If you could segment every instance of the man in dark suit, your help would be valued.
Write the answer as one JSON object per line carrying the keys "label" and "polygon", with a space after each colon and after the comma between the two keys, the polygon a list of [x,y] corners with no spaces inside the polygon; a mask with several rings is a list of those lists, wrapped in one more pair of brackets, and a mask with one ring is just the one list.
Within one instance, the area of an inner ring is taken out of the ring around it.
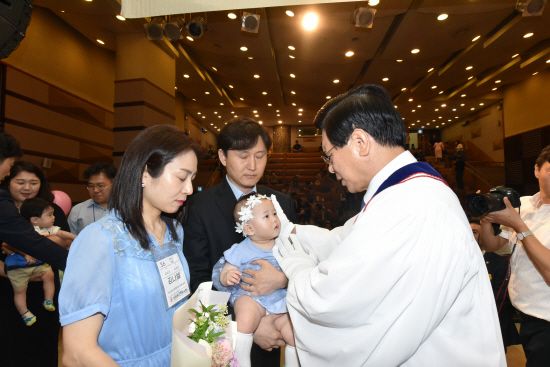
{"label": "man in dark suit", "polygon": [[[267,195],[275,194],[278,201],[289,218],[297,219],[294,202],[289,196],[266,187],[256,185],[263,175],[267,161],[267,155],[271,145],[271,140],[267,132],[254,120],[247,118],[236,118],[223,127],[218,137],[218,156],[222,164],[226,169],[226,175],[220,183],[203,192],[199,192],[192,196],[188,203],[188,215],[184,225],[185,232],[184,252],[190,267],[190,282],[193,292],[201,282],[211,281],[213,267],[226,250],[243,239],[242,235],[236,232],[233,210],[238,198],[253,191]],[[285,345],[282,336],[274,329],[272,316],[265,316],[254,334],[255,344],[251,352],[252,366],[279,366],[279,352],[266,352],[258,347],[268,350]],[[248,285],[241,284],[242,288],[256,295],[268,294],[277,289],[287,287],[287,277],[265,260],[257,260],[262,269],[255,271],[251,270],[246,272]]]}

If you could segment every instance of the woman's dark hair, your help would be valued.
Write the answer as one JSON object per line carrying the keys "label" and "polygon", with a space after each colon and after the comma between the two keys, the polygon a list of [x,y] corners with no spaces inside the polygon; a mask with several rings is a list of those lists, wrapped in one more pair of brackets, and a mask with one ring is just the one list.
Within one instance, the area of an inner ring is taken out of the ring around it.
{"label": "woman's dark hair", "polygon": [[272,142],[270,137],[266,130],[256,121],[248,117],[238,117],[231,120],[223,127],[218,136],[217,141],[218,148],[220,149],[227,155],[228,150],[244,150],[249,149],[255,146],[260,137],[268,150],[270,149]]}
{"label": "woman's dark hair", "polygon": [[325,131],[327,137],[332,144],[338,147],[342,147],[346,144],[354,129],[358,128],[365,131],[374,138],[376,142],[384,146],[398,147],[405,147],[406,137],[406,130],[402,120],[385,89],[377,85],[362,85],[336,97],[325,104],[320,110],[315,119],[316,124]]}
{"label": "woman's dark hair", "polygon": [[[138,240],[142,248],[149,249],[150,245],[149,237],[145,228],[142,215],[143,205],[142,177],[145,169],[153,179],[161,176],[166,165],[172,161],[177,155],[187,151],[192,151],[197,154],[198,149],[184,132],[171,125],[156,125],[143,130],[129,145],[124,154],[117,174],[114,180],[109,204],[110,208],[115,209],[117,214],[133,237]],[[173,220],[174,215],[161,214],[173,238],[178,239]],[[183,214],[183,207],[175,216],[177,220],[181,221]]]}
{"label": "woman's dark hair", "polygon": [[49,207],[53,208],[52,203],[38,197],[27,199],[21,204],[20,213],[25,219],[30,220],[31,217],[41,217],[45,209]]}
{"label": "woman's dark hair", "polygon": [[9,187],[10,183],[19,173],[24,172],[28,172],[36,175],[40,182],[40,187],[38,192],[36,196],[49,202],[53,204],[54,196],[52,193],[48,182],[41,168],[30,162],[20,160],[15,162],[10,171],[10,174],[7,179],[4,180],[3,185],[9,192]]}
{"label": "woman's dark hair", "polygon": [[22,154],[19,143],[17,141],[13,136],[0,132],[0,163],[2,163],[5,159],[15,157],[20,157]]}
{"label": "woman's dark hair", "polygon": [[550,162],[550,145],[548,145],[544,148],[543,148],[536,160],[535,162],[536,166],[540,169],[546,162]]}

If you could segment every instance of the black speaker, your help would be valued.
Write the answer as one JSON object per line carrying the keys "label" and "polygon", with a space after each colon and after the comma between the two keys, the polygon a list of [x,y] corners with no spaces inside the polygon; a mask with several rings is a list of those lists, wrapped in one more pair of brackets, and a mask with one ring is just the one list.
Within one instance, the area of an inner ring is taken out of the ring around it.
{"label": "black speaker", "polygon": [[26,30],[31,18],[32,9],[31,0],[0,0],[0,59],[7,57],[12,51],[16,49],[19,44],[25,36]]}

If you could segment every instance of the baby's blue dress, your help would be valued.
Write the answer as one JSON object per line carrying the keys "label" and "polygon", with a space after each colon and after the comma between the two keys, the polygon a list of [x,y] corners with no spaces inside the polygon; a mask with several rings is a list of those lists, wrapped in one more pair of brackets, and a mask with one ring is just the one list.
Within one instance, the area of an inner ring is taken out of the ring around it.
{"label": "baby's blue dress", "polygon": [[[252,297],[257,302],[263,306],[269,313],[274,314],[287,313],[286,300],[286,288],[279,289],[267,295],[259,296],[251,296],[250,293],[244,290],[238,285],[226,287],[220,283],[220,274],[224,264],[227,262],[239,268],[241,272],[247,269],[259,270],[261,266],[251,263],[256,260],[261,259],[269,261],[275,268],[281,271],[280,267],[273,255],[271,250],[264,250],[255,245],[249,238],[245,238],[242,242],[235,244],[229,249],[224,252],[224,256],[218,261],[214,267],[212,277],[214,286],[219,290],[231,293],[229,301],[232,306],[239,297],[245,295]],[[246,282],[246,275],[243,274],[241,282]]]}
{"label": "baby's blue dress", "polygon": [[[170,365],[172,330],[172,317],[175,310],[183,301],[168,309],[159,274],[151,251],[142,249],[138,242],[128,232],[112,211],[101,219],[85,227],[72,244],[59,297],[60,321],[63,326],[79,321],[98,313],[104,314],[105,318],[98,340],[99,346],[121,366],[144,367],[161,367]],[[177,248],[179,256],[182,262],[187,283],[189,278],[189,267],[182,253],[183,229],[179,224],[177,230],[179,241],[173,241]],[[167,229],[164,240],[165,244],[173,240]],[[159,246],[154,238],[150,236],[153,246]]]}

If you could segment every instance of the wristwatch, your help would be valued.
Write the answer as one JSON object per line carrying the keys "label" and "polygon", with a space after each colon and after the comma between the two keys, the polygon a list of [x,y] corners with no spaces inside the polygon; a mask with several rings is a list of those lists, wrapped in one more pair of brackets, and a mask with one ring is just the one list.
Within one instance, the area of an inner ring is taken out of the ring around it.
{"label": "wristwatch", "polygon": [[525,238],[529,236],[533,235],[532,231],[529,230],[527,231],[517,233],[517,239],[521,241]]}

